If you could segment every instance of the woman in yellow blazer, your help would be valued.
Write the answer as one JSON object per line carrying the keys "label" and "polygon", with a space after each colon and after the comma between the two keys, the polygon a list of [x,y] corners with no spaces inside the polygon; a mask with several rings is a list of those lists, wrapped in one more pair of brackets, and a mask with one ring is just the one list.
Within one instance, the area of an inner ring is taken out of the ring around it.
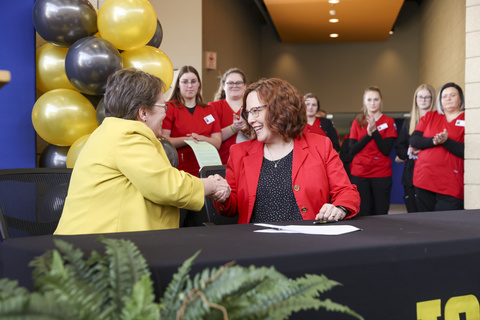
{"label": "woman in yellow blazer", "polygon": [[73,170],[68,192],[61,218],[55,233],[62,235],[121,232],[179,228],[179,207],[199,212],[204,204],[204,195],[210,196],[214,199],[225,199],[231,190],[225,180],[218,175],[203,180],[172,167],[158,137],[160,137],[167,107],[163,94],[164,83],[159,78],[132,68],[119,70],[109,78],[104,99],[106,117],[102,123],[91,135],[78,157]]}

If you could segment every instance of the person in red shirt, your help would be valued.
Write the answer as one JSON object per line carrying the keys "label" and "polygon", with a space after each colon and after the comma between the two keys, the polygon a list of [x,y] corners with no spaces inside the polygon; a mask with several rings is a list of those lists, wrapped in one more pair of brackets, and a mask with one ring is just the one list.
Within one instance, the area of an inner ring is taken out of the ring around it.
{"label": "person in red shirt", "polygon": [[214,203],[220,214],[228,216],[239,216],[238,223],[246,223],[307,220],[340,220],[355,216],[359,208],[360,198],[355,186],[351,184],[337,153],[333,148],[330,139],[321,135],[302,132],[307,121],[305,103],[294,87],[284,80],[274,78],[261,80],[250,85],[246,90],[243,100],[245,106],[242,116],[248,124],[245,130],[252,139],[232,146],[226,170],[226,179],[231,188],[230,196],[224,201]]}
{"label": "person in red shirt", "polygon": [[237,68],[231,68],[223,75],[220,81],[219,89],[215,97],[215,101],[208,104],[214,107],[218,116],[222,130],[222,143],[219,152],[223,165],[226,165],[228,160],[230,147],[236,143],[248,140],[248,139],[241,131],[245,126],[245,122],[240,115],[243,103],[242,97],[246,87],[246,78],[244,72]]}
{"label": "person in red shirt", "polygon": [[417,206],[420,211],[431,211],[464,210],[464,146],[465,128],[464,97],[462,88],[455,83],[449,82],[442,87],[437,98],[437,110],[428,112],[420,121],[411,136],[410,142],[413,148],[420,149],[415,165],[413,177],[413,184],[417,193]]}
{"label": "person in red shirt", "polygon": [[[218,150],[221,145],[221,126],[214,108],[204,103],[201,94],[201,83],[199,75],[196,69],[191,66],[183,66],[179,72],[170,101],[168,101],[168,107],[166,117],[163,122],[162,131],[162,135],[166,138],[174,145],[177,150],[179,160],[178,169],[190,173],[198,178],[200,168],[195,155],[191,147],[186,144],[185,140],[190,140],[195,142],[204,141],[210,143]],[[180,227],[201,226],[206,219],[206,213],[180,209]]]}
{"label": "person in red shirt", "polygon": [[191,66],[185,66],[180,69],[170,101],[168,101],[168,106],[167,115],[163,122],[162,135],[168,139],[175,147],[177,150],[179,161],[178,169],[185,171],[195,176],[199,177],[199,166],[193,150],[185,142],[185,140],[200,141],[205,141],[213,145],[218,150],[221,145],[221,131],[220,122],[214,108],[204,103],[201,93],[201,83],[199,75],[196,69]]}
{"label": "person in red shirt", "polygon": [[319,111],[320,106],[318,97],[311,93],[307,93],[304,97],[305,103],[306,105],[307,123],[303,131],[304,133],[307,132],[314,133],[322,135],[329,137],[332,142],[333,146],[336,151],[340,150],[339,138],[336,130],[333,124],[330,120],[325,117],[317,117]]}
{"label": "person in red shirt", "polygon": [[369,87],[364,92],[362,113],[352,123],[350,134],[350,152],[354,157],[351,166],[351,181],[357,186],[361,199],[361,203],[359,215],[363,216],[370,215],[375,215],[388,214],[390,203],[390,196],[392,185],[392,178],[391,161],[389,156],[395,140],[397,137],[397,131],[394,119],[382,114],[381,110],[383,102],[382,94],[378,87]]}

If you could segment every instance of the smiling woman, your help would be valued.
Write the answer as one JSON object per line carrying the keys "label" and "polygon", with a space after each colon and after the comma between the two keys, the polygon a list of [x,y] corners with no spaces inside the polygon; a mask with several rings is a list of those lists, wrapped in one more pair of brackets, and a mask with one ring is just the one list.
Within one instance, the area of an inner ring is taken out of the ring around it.
{"label": "smiling woman", "polygon": [[215,204],[221,215],[239,216],[239,223],[309,220],[340,220],[353,217],[358,211],[360,200],[356,187],[351,184],[337,153],[333,148],[330,140],[325,136],[303,132],[307,120],[305,103],[302,97],[298,95],[297,90],[286,81],[274,78],[261,80],[249,86],[244,93],[244,110],[241,115],[247,123],[245,131],[252,139],[231,147],[226,172],[226,178],[232,189],[230,196],[224,201],[220,201]]}

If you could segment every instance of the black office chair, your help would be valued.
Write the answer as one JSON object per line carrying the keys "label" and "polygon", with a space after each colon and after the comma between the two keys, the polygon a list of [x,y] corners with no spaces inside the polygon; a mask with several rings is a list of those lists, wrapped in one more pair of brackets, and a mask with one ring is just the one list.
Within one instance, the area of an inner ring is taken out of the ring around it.
{"label": "black office chair", "polygon": [[72,170],[67,168],[24,168],[22,169],[6,169],[0,170],[0,227],[1,239],[33,236],[53,234],[58,224],[66,198]]}
{"label": "black office chair", "polygon": [[[229,217],[221,216],[213,205],[213,201],[209,197],[205,197],[205,208],[207,216],[208,222],[203,223],[206,225],[218,225],[233,224],[237,224],[238,220],[238,216],[234,217]],[[199,178],[205,178],[209,176],[209,175],[218,174],[225,178],[225,173],[226,165],[213,165],[211,166],[205,166],[200,169],[199,174]]]}

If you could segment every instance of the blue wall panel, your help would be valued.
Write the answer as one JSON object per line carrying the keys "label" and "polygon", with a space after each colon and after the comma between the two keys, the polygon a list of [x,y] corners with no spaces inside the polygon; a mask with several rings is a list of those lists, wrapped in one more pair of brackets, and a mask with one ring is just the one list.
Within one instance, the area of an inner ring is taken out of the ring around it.
{"label": "blue wall panel", "polygon": [[36,100],[35,69],[35,32],[32,20],[32,12],[34,0],[9,1],[3,0],[0,3],[0,70],[9,70],[11,74],[11,82],[3,86],[0,90],[0,169],[11,168],[36,167],[36,137],[31,118],[31,111]]}

